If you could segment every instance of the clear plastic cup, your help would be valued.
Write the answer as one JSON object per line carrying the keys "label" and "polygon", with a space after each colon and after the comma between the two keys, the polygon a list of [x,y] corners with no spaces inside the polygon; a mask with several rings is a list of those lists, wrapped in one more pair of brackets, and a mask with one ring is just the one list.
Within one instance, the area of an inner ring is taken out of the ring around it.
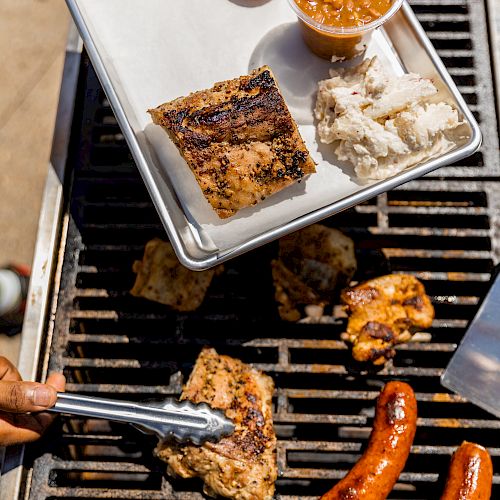
{"label": "clear plastic cup", "polygon": [[392,4],[388,11],[380,17],[362,26],[344,27],[333,26],[317,22],[300,9],[295,0],[288,0],[291,7],[297,16],[301,27],[303,37],[306,43],[313,53],[323,58],[331,60],[342,60],[351,59],[363,53],[370,38],[373,31],[382,25],[398,11],[402,4],[403,0],[393,0]]}

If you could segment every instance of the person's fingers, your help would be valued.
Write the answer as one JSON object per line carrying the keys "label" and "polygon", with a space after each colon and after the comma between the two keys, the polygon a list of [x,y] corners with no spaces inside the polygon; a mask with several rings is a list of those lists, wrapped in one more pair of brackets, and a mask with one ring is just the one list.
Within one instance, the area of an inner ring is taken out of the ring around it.
{"label": "person's fingers", "polygon": [[0,446],[7,446],[34,441],[40,438],[43,433],[53,420],[52,415],[45,413],[40,413],[35,416],[23,414],[17,414],[0,412]]}
{"label": "person's fingers", "polygon": [[7,446],[34,441],[40,438],[41,436],[51,424],[58,415],[47,412],[43,412],[30,414],[22,414],[8,413],[0,411],[0,446]]}
{"label": "person's fingers", "polygon": [[60,373],[51,373],[47,379],[46,384],[51,386],[57,390],[59,392],[64,392],[66,380],[64,375]]}
{"label": "person's fingers", "polygon": [[[19,372],[6,358],[0,357],[0,446],[5,446],[34,441],[40,438],[43,433],[57,415],[42,411],[55,404],[57,392],[62,392],[65,388],[65,376],[56,372],[48,376],[46,385],[30,382],[22,382]],[[23,412],[41,412],[27,415]]]}
{"label": "person's fingers", "polygon": [[0,356],[0,380],[11,381],[21,381],[22,379],[17,369],[7,358]]}
{"label": "person's fingers", "polygon": [[11,426],[7,431],[3,431],[0,424],[0,446],[2,447],[18,445],[23,443],[27,443],[32,442],[37,440],[41,438],[41,433],[28,429],[22,429]]}
{"label": "person's fingers", "polygon": [[6,381],[0,380],[0,409],[7,412],[20,413],[42,411],[54,405],[57,397],[57,390],[50,385],[43,384],[32,382]]}

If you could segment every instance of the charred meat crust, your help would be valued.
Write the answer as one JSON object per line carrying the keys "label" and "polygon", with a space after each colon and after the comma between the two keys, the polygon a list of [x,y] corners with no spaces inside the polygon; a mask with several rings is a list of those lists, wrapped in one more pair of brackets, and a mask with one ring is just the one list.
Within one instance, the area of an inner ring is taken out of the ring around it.
{"label": "charred meat crust", "polygon": [[314,224],[280,239],[279,246],[279,258],[271,262],[273,280],[275,291],[275,298],[279,305],[278,310],[281,318],[288,321],[296,321],[300,319],[302,306],[315,305],[323,307],[334,303],[341,289],[348,285],[356,269],[356,262],[353,241],[338,230],[318,224]]}
{"label": "charred meat crust", "polygon": [[365,335],[372,338],[377,339],[381,339],[387,342],[391,342],[394,338],[394,334],[390,327],[381,323],[373,321],[370,321],[364,325],[361,331],[361,335]]}
{"label": "charred meat crust", "polygon": [[211,89],[193,93],[186,97],[179,98],[149,111],[155,123],[163,127],[181,152],[194,174],[205,196],[221,218],[229,217],[242,208],[253,205],[285,187],[301,179],[304,175],[315,172],[314,164],[280,93],[270,68],[263,67],[246,76],[218,83]]}
{"label": "charred meat crust", "polygon": [[358,361],[365,362],[369,361],[375,364],[381,364],[395,355],[394,345],[410,340],[412,335],[420,329],[431,327],[434,316],[434,310],[429,298],[426,294],[423,284],[412,275],[388,275],[373,279],[354,287],[344,290],[341,295],[341,299],[349,316],[347,331],[343,337],[353,344],[353,357]]}
{"label": "charred meat crust", "polygon": [[200,446],[167,442],[160,444],[156,450],[159,457],[167,462],[169,472],[185,478],[192,477],[201,477],[205,484],[205,493],[214,496],[219,495],[238,500],[271,500],[274,493],[274,483],[277,477],[276,442],[272,419],[272,398],[274,386],[271,378],[236,359],[217,354],[214,349],[204,348],[201,353],[182,393],[181,399],[186,399],[196,403],[204,402],[215,408],[221,409],[235,423],[235,432],[216,443],[207,442]]}
{"label": "charred meat crust", "polygon": [[[207,104],[199,110],[196,94],[192,94],[186,98],[181,98],[171,103],[174,108],[163,111],[160,120],[160,125],[167,127],[183,142],[183,147],[187,149],[195,149],[208,147],[212,142],[227,142],[232,145],[247,142],[251,139],[264,141],[272,139],[284,133],[289,133],[294,129],[294,125],[277,87],[268,70],[263,72],[274,84],[259,87],[258,83],[262,81],[258,76],[249,81],[258,82],[253,85],[245,84],[244,77],[241,78],[240,89],[227,89],[228,98],[217,104]],[[214,91],[221,90],[218,86],[222,86],[225,82],[214,86]],[[233,94],[241,91],[245,93],[243,97]],[[256,89],[260,92],[246,93]],[[207,94],[211,91],[201,91]],[[195,106],[190,106],[191,100]],[[175,108],[183,106],[180,110]]]}

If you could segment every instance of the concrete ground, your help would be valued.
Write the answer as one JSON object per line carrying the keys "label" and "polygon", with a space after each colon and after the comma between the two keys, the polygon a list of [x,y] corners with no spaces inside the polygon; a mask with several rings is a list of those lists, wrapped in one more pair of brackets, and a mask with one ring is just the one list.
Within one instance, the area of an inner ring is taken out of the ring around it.
{"label": "concrete ground", "polygon": [[47,168],[59,91],[69,16],[64,0],[0,0],[0,100],[0,265],[11,261],[31,265],[42,194]]}
{"label": "concrete ground", "polygon": [[[11,262],[31,265],[43,190],[50,151],[64,57],[67,31],[70,17],[64,0],[0,0],[0,92],[0,266]],[[15,361],[19,336],[9,339],[0,334],[0,353]]]}

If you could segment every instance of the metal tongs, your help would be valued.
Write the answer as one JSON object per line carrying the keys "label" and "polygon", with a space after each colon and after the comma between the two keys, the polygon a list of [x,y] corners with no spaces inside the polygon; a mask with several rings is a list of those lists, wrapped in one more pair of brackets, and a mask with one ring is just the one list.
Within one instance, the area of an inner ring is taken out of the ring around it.
{"label": "metal tongs", "polygon": [[150,403],[140,403],[79,395],[67,393],[58,393],[57,402],[49,411],[59,413],[69,414],[129,423],[143,432],[150,434],[155,434],[162,440],[172,437],[181,442],[191,441],[198,446],[206,441],[219,441],[222,437],[234,433],[234,424],[219,410],[214,410],[204,403],[196,404],[186,401],[178,401],[173,398],[158,402]]}

